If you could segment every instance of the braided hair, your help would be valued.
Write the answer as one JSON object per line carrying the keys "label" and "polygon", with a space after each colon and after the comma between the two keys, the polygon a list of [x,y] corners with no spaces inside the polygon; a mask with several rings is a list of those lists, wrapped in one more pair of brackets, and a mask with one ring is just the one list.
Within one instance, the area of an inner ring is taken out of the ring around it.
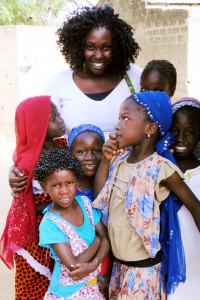
{"label": "braided hair", "polygon": [[70,170],[74,172],[74,173],[77,177],[78,178],[83,175],[83,173],[81,165],[78,159],[70,152],[63,149],[55,149],[48,152],[44,153],[41,154],[38,162],[34,170],[34,178],[40,182],[44,182],[46,178],[50,175],[55,171],[60,170]]}
{"label": "braided hair", "polygon": [[176,89],[177,77],[177,73],[175,68],[174,65],[167,60],[153,60],[149,62],[144,69],[141,76],[141,82],[143,82],[152,71],[156,71],[159,72],[160,75],[163,80],[168,83],[169,87],[170,95],[168,96],[173,96]]}
{"label": "braided hair", "polygon": [[77,73],[82,73],[84,66],[84,53],[85,43],[88,33],[94,28],[104,27],[111,32],[112,38],[112,60],[110,63],[108,72],[123,75],[125,71],[129,69],[129,64],[135,62],[134,58],[136,58],[139,53],[140,47],[133,37],[134,30],[131,26],[121,19],[120,19],[118,14],[115,14],[113,9],[108,5],[101,7],[85,7],[76,11],[74,16],[64,23],[62,28],[58,29],[57,33],[58,35],[58,40],[57,42],[64,57],[67,63],[69,63],[72,70]]}

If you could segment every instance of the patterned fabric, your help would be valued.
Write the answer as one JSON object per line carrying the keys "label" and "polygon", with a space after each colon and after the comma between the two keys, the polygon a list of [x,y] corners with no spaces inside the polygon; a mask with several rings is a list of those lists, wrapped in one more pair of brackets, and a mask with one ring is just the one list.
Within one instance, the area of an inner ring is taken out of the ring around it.
{"label": "patterned fabric", "polygon": [[75,294],[78,290],[84,286],[98,275],[101,269],[101,265],[94,271],[87,276],[80,280],[75,281],[68,275],[66,266],[62,263],[54,250],[51,246],[52,243],[57,243],[64,242],[68,244],[74,256],[78,256],[81,252],[82,253],[90,246],[93,241],[95,237],[95,225],[100,221],[101,215],[99,211],[92,208],[89,198],[84,196],[80,197],[76,197],[76,200],[79,204],[83,213],[84,221],[81,227],[77,227],[72,225],[68,222],[62,218],[58,212],[52,214],[49,210],[50,206],[46,208],[46,212],[42,222],[40,226],[40,244],[50,249],[56,263],[54,269],[51,282],[49,288],[49,292],[55,295],[65,297],[70,297]]}
{"label": "patterned fabric", "polygon": [[72,144],[75,138],[82,133],[86,131],[92,131],[98,134],[102,137],[102,138],[105,143],[105,139],[103,131],[98,127],[94,125],[90,124],[82,124],[77,127],[74,127],[71,131],[68,137],[68,146],[70,151],[70,149]]}
{"label": "patterned fabric", "polygon": [[16,140],[16,148],[13,156],[14,164],[26,175],[28,175],[28,179],[25,191],[19,193],[17,197],[13,197],[12,204],[8,214],[4,231],[0,241],[0,256],[4,263],[10,268],[14,268],[14,255],[18,249],[22,249],[32,242],[37,241],[36,216],[32,188],[32,179],[33,171],[40,155],[45,138],[49,122],[50,110],[50,96],[38,96],[36,97],[28,98],[20,103],[16,109],[15,118]]}
{"label": "patterned fabric", "polygon": [[129,267],[119,263],[120,262],[115,262],[113,266],[112,275],[109,288],[110,300],[136,300],[134,299],[143,300],[162,300],[166,299],[165,287],[164,286],[164,281],[161,274],[161,263],[151,267],[145,268],[137,268]]}
{"label": "patterned fabric", "polygon": [[[31,243],[21,251],[18,251],[19,254],[15,254],[15,266],[16,270],[15,275],[15,300],[43,300],[45,294],[49,286],[50,282],[51,274],[53,270],[54,266],[54,261],[50,254],[50,250],[43,247],[38,246],[39,239],[35,242]],[[51,203],[51,198],[42,194],[34,194],[34,205],[41,204]],[[67,143],[66,139],[60,138],[62,139],[56,139],[54,140],[58,148],[67,148]],[[42,219],[43,215],[38,215],[36,220],[37,232]]]}
{"label": "patterned fabric", "polygon": [[[51,218],[65,234],[67,237],[69,246],[71,249],[74,256],[77,256],[82,253],[89,247],[87,243],[80,237],[70,224],[66,222],[63,220],[59,219],[54,215],[51,214],[50,218]],[[61,272],[60,283],[62,285],[75,285],[86,281],[90,281],[90,280],[98,275],[101,269],[101,265],[93,272],[84,278],[80,280],[75,281],[68,275],[66,266],[61,262],[60,263]],[[83,201],[88,213],[88,216],[91,222],[94,231],[95,231],[94,224],[94,222],[92,214],[92,208],[90,203],[87,198],[88,197],[82,196]]]}
{"label": "patterned fabric", "polygon": [[[54,265],[54,261],[50,254],[49,249],[38,246],[38,241],[32,243],[28,246],[25,249],[30,256],[27,256],[25,251],[23,255],[27,257],[26,259],[21,255],[15,254],[15,264],[16,268],[15,279],[15,300],[43,300],[45,294],[48,288],[50,281],[50,275],[53,270]],[[39,204],[50,203],[51,201],[50,197],[43,194],[38,194],[34,196],[35,204]],[[37,227],[38,229],[42,218],[41,214],[37,218]],[[45,266],[46,276],[42,274]],[[36,265],[38,267],[38,271],[35,270]],[[32,265],[31,267],[30,262]]]}
{"label": "patterned fabric", "polygon": [[[155,199],[155,189],[160,169],[166,160],[164,159],[156,153],[155,153],[140,163],[135,164],[131,173],[126,195],[125,204],[125,208],[130,222],[136,230],[137,234],[141,237],[144,246],[146,250],[152,258],[156,255],[159,246],[160,218],[159,202]],[[92,205],[102,210],[104,224],[107,224],[109,208],[109,200],[112,188],[120,163],[126,160],[126,159],[131,152],[127,151],[122,155],[118,156],[111,165],[107,181],[96,199]]]}
{"label": "patterned fabric", "polygon": [[73,295],[69,297],[59,297],[55,295],[54,295],[48,291],[45,296],[44,300],[105,300],[105,299],[101,293],[100,294],[97,282],[96,284],[89,286],[86,285],[81,288]]}

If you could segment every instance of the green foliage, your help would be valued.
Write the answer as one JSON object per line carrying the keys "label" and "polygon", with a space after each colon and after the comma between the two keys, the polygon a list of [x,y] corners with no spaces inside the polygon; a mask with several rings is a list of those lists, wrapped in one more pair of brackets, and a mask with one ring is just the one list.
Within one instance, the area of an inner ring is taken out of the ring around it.
{"label": "green foliage", "polygon": [[0,0],[0,25],[16,24],[35,25],[44,25],[44,19],[47,14],[55,18],[64,5],[65,0]]}

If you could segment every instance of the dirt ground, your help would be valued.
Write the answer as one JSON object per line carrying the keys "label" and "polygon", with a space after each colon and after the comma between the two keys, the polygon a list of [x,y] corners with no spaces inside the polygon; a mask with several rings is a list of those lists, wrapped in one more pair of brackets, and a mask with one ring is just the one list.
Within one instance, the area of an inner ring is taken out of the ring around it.
{"label": "dirt ground", "polygon": [[[1,135],[0,138],[0,142],[1,146],[0,155],[0,192],[1,190],[0,199],[0,237],[4,228],[7,214],[11,203],[12,198],[10,194],[10,189],[8,183],[8,172],[9,168],[12,164],[12,158],[11,160],[13,149],[13,143],[1,139]],[[14,270],[10,270],[3,264],[1,260],[0,261],[0,299],[3,300],[14,300]]]}

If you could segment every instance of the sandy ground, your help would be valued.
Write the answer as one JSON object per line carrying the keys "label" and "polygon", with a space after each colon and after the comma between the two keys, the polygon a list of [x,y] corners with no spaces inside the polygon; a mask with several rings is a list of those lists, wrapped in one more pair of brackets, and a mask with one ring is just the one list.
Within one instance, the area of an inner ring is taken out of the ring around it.
{"label": "sandy ground", "polygon": [[[14,143],[7,141],[5,137],[0,134],[0,179],[1,177],[0,184],[0,189],[1,193],[0,200],[0,237],[5,225],[6,218],[11,202],[12,198],[10,194],[10,189],[8,183],[8,172],[9,168],[12,164],[12,154],[14,147]],[[14,270],[10,270],[3,264],[0,259],[0,300],[14,300]]]}

